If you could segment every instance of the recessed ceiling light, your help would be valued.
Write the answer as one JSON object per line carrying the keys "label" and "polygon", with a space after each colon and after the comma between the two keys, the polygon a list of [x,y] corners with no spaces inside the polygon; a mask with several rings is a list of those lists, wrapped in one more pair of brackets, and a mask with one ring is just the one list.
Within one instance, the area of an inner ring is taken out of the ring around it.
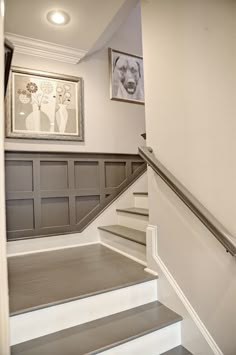
{"label": "recessed ceiling light", "polygon": [[68,24],[70,20],[70,16],[65,12],[61,10],[53,10],[47,13],[47,19],[51,24],[58,25],[64,25]]}

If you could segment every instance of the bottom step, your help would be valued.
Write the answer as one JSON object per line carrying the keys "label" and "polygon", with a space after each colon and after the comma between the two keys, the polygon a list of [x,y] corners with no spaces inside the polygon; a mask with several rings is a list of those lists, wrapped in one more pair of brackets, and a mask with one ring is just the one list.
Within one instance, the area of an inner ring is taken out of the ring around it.
{"label": "bottom step", "polygon": [[139,307],[81,325],[52,334],[20,344],[11,347],[11,355],[74,355],[95,354],[103,352],[110,355],[120,354],[125,355],[145,355],[156,353],[161,353],[180,344],[180,325],[181,317],[157,301]]}
{"label": "bottom step", "polygon": [[173,349],[161,354],[162,355],[192,355],[192,353],[190,353],[187,349],[180,345],[181,346],[178,346],[174,348]]}

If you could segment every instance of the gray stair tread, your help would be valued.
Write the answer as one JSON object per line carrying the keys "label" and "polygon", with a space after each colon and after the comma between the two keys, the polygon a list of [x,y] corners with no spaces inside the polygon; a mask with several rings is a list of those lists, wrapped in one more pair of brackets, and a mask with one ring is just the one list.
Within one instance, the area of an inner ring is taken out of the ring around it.
{"label": "gray stair tread", "polygon": [[182,320],[180,316],[169,309],[157,301],[126,311],[122,312],[78,326],[26,342],[12,347],[12,355],[63,355],[67,354],[71,355],[94,354],[101,352],[159,329]]}
{"label": "gray stair tread", "polygon": [[104,226],[98,227],[99,229],[104,231],[109,232],[116,235],[134,242],[144,245],[146,245],[146,233],[142,231],[130,228],[120,225],[107,225],[109,226]]}
{"label": "gray stair tread", "polygon": [[9,272],[10,306],[11,314],[24,313],[24,312],[81,298],[151,280],[157,278],[152,275],[145,272],[143,266],[130,259],[99,244],[90,245],[34,254],[12,257],[8,258]]}
{"label": "gray stair tread", "polygon": [[192,355],[192,353],[190,353],[187,349],[180,345],[181,346],[178,346],[174,348],[173,349],[161,354],[162,355]]}
{"label": "gray stair tread", "polygon": [[133,214],[145,216],[149,216],[149,212],[148,209],[144,208],[140,208],[132,207],[131,208],[117,209],[118,212],[121,212]]}
{"label": "gray stair tread", "polygon": [[138,195],[143,196],[148,196],[148,192],[133,192],[133,196],[134,195],[140,196]]}

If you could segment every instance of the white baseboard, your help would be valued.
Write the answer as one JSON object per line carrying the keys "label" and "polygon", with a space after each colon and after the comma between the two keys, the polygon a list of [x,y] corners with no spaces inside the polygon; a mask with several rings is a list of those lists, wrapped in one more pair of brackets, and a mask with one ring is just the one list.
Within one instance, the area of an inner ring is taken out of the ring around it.
{"label": "white baseboard", "polygon": [[195,324],[205,339],[207,343],[215,355],[224,355],[203,323],[187,298],[169,270],[158,254],[158,248],[157,243],[158,239],[157,226],[149,225],[147,229],[147,243],[148,249],[152,253],[151,257],[153,262],[154,261],[162,271],[168,281],[172,287],[188,313]]}
{"label": "white baseboard", "polygon": [[152,302],[156,301],[157,297],[157,280],[153,280],[129,286],[76,300],[52,306],[13,316],[10,317],[11,341],[11,345],[17,344],[65,329],[113,314],[120,312]]}
{"label": "white baseboard", "polygon": [[38,253],[55,251],[59,250],[63,250],[73,248],[86,246],[95,244],[99,244],[99,241],[94,241],[96,242],[91,242],[87,243],[70,245],[61,246],[49,248],[43,248],[38,250],[26,251],[11,253],[8,254],[8,258],[23,255],[36,254]]}

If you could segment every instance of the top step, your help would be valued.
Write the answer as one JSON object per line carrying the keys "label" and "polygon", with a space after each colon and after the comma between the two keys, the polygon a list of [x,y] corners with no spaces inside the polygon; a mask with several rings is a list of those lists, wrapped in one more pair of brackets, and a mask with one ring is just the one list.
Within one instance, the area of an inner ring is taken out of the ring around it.
{"label": "top step", "polygon": [[161,354],[162,355],[192,355],[192,353],[190,353],[187,349],[180,345],[181,346],[178,346],[173,349]]}
{"label": "top step", "polygon": [[10,306],[11,315],[23,313],[29,311],[67,302],[89,296],[121,288],[156,279],[156,277],[145,272],[143,266],[126,257],[107,248],[99,244],[95,244],[86,246],[76,247],[61,250],[51,251],[8,258],[9,272]]}

